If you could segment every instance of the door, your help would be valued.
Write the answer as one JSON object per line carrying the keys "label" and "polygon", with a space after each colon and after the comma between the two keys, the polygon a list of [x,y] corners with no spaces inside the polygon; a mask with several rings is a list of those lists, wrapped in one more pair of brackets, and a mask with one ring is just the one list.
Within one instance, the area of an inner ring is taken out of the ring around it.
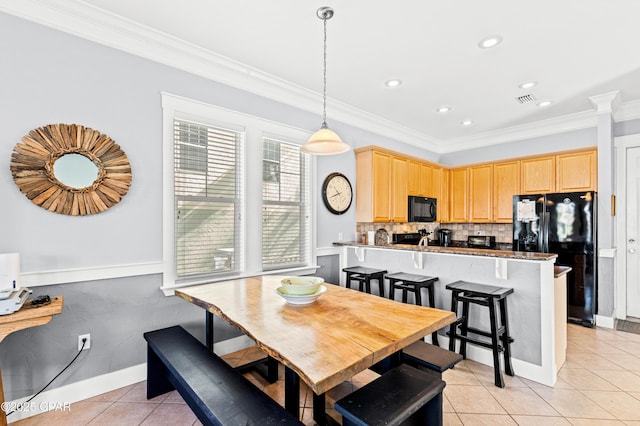
{"label": "door", "polygon": [[567,287],[568,317],[570,321],[588,325],[593,325],[597,299],[596,290],[597,267],[595,255],[596,251],[596,197],[594,192],[576,192],[572,193],[561,193],[547,194],[546,203],[548,214],[548,236],[549,252],[558,254],[556,264],[573,268],[567,276]]}
{"label": "door", "polygon": [[627,170],[626,189],[627,198],[626,213],[626,221],[627,225],[626,234],[626,258],[627,316],[640,318],[640,254],[638,251],[640,247],[638,243],[640,224],[640,216],[638,212],[640,208],[640,147],[632,147],[627,149],[626,172]]}
{"label": "door", "polygon": [[555,191],[555,173],[556,169],[554,156],[529,159],[525,159],[521,160],[521,194],[551,193]]}
{"label": "door", "polygon": [[493,188],[493,218],[496,223],[512,223],[512,218],[513,196],[518,194],[520,190],[520,161],[510,162],[498,163],[494,164]]}
{"label": "door", "polygon": [[540,194],[532,195],[517,195],[513,196],[513,251],[540,252],[546,252],[545,247],[545,230],[543,221],[545,213],[545,196]]}
{"label": "door", "polygon": [[463,223],[468,221],[468,195],[469,190],[468,181],[468,168],[464,167],[462,168],[454,169],[450,171],[450,204],[451,208],[450,213],[450,220],[453,222],[461,222]]}

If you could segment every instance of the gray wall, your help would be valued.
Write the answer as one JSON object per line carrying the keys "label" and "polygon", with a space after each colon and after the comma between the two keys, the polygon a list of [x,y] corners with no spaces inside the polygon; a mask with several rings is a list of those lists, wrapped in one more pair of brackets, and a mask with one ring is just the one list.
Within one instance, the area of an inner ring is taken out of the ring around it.
{"label": "gray wall", "polygon": [[[310,113],[109,48],[5,14],[0,13],[0,52],[2,56],[0,110],[3,125],[0,130],[0,193],[3,197],[0,213],[0,252],[20,252],[22,273],[158,262],[162,261],[162,126],[161,91],[225,107],[311,131],[317,130],[321,122],[319,114]],[[160,290],[162,276],[153,275],[33,288],[35,294],[62,295],[65,299],[64,312],[47,325],[14,333],[0,343],[0,367],[3,371],[5,396],[10,400],[33,394],[64,367],[75,354],[78,334],[92,333],[92,348],[81,356],[73,367],[53,383],[52,388],[139,364],[146,360],[142,332],[169,325],[182,324],[202,339],[204,318],[202,311],[175,297],[164,297]],[[76,217],[53,214],[33,204],[14,186],[8,165],[13,147],[31,129],[58,122],[79,124],[93,128],[112,137],[129,157],[133,173],[133,181],[129,192],[120,204],[99,215]],[[333,216],[323,206],[317,190],[318,216],[318,247],[330,246],[342,231],[345,238],[355,238],[355,208],[343,216]],[[330,123],[346,142],[355,147],[375,144],[426,158],[434,158],[434,154],[337,122]],[[355,158],[352,152],[338,157],[317,159],[316,187],[333,171],[343,171],[355,185]],[[222,340],[237,335],[236,330],[216,321],[215,339]],[[336,262],[330,257],[320,264]],[[321,269],[321,274],[331,270],[331,266]],[[335,280],[329,271],[328,282]]]}

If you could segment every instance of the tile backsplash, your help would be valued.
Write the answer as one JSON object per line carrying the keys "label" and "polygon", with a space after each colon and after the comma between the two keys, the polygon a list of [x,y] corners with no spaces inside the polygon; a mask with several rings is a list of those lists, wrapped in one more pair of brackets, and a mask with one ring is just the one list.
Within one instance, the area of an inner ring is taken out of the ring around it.
{"label": "tile backsplash", "polygon": [[466,241],[469,235],[495,235],[497,243],[512,243],[512,224],[488,224],[466,223],[432,223],[356,223],[356,238],[361,238],[362,233],[366,234],[369,231],[375,231],[382,228],[386,230],[389,235],[396,233],[406,233],[417,232],[421,229],[425,229],[429,232],[433,232],[440,228],[446,228],[452,230],[452,240],[462,241]]}

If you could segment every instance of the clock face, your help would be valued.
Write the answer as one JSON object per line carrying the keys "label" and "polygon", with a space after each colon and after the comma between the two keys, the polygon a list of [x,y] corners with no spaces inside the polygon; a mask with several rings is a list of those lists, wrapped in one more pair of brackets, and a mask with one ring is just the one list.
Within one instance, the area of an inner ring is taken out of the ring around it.
{"label": "clock face", "polygon": [[348,210],[352,202],[352,188],[348,179],[340,173],[331,173],[325,180],[323,187],[323,200],[328,210],[335,214],[343,214]]}

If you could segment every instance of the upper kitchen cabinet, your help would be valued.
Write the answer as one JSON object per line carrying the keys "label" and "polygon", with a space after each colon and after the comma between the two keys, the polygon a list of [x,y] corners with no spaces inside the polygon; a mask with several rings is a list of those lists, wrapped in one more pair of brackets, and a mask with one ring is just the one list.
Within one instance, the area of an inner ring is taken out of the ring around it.
{"label": "upper kitchen cabinet", "polygon": [[550,156],[546,157],[540,157],[528,159],[523,159],[520,161],[521,167],[521,194],[534,194],[555,192],[555,177],[556,167],[555,156]]}
{"label": "upper kitchen cabinet", "polygon": [[439,189],[440,189],[439,198],[437,196],[437,221],[442,222],[450,222],[450,196],[449,192],[450,182],[450,170],[443,168],[434,168],[434,181],[440,180]]}
{"label": "upper kitchen cabinet", "polygon": [[557,155],[556,158],[556,192],[576,192],[592,190],[597,191],[597,150],[588,150],[590,151],[575,152]]}
{"label": "upper kitchen cabinet", "polygon": [[356,151],[356,221],[361,222],[389,222],[391,215],[390,203],[391,199],[391,160],[392,156],[386,153],[370,150]]}
{"label": "upper kitchen cabinet", "polygon": [[493,221],[497,223],[512,223],[513,196],[520,193],[520,161],[511,161],[507,162],[495,163],[493,170]]}
{"label": "upper kitchen cabinet", "polygon": [[469,197],[469,170],[467,167],[450,169],[450,189],[449,193],[450,199],[450,213],[449,221],[454,222],[467,222],[469,217],[468,201]]}
{"label": "upper kitchen cabinet", "polygon": [[493,217],[493,195],[493,164],[482,165],[469,167],[469,221],[479,223],[488,223],[492,221]]}
{"label": "upper kitchen cabinet", "polygon": [[408,222],[408,187],[409,161],[405,159],[393,156],[391,158],[391,204],[390,202],[391,220],[394,222]]}
{"label": "upper kitchen cabinet", "polygon": [[433,187],[434,185],[433,178],[433,166],[425,163],[420,163],[420,193],[419,195],[427,197],[434,197],[434,191]]}
{"label": "upper kitchen cabinet", "polygon": [[407,187],[408,195],[419,196],[424,194],[422,191],[422,181],[421,172],[422,164],[416,161],[408,161],[408,178]]}

